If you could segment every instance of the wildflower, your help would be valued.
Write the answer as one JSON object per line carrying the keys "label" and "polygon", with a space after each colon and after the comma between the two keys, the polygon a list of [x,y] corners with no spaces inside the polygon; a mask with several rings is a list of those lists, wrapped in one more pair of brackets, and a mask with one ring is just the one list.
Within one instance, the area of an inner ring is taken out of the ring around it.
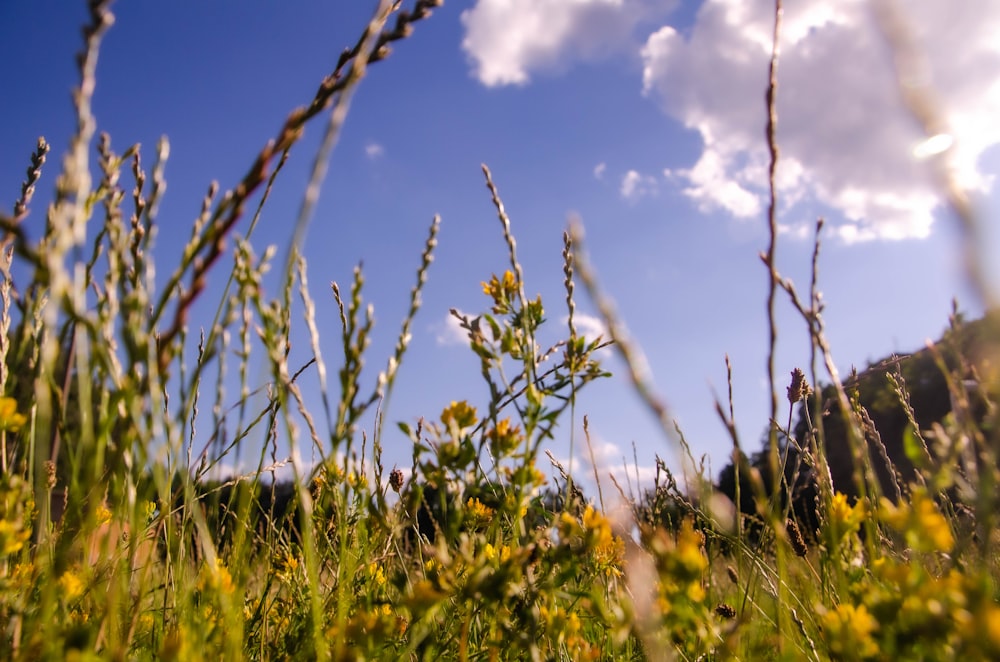
{"label": "wildflower", "polygon": [[837,491],[833,496],[828,516],[829,528],[835,543],[839,543],[844,537],[857,531],[866,514],[864,502],[858,501],[854,506],[848,505],[848,496]]}
{"label": "wildflower", "polygon": [[145,631],[147,632],[152,630],[154,625],[154,618],[152,614],[148,612],[144,612],[139,616],[138,625],[138,629],[141,631]]}
{"label": "wildflower", "polygon": [[497,422],[495,427],[488,432],[487,436],[490,443],[490,449],[495,458],[503,457],[517,449],[523,439],[523,435],[519,426],[512,426],[509,417]]}
{"label": "wildflower", "polygon": [[357,489],[363,489],[367,488],[368,483],[366,474],[359,474],[352,470],[347,477],[347,481],[350,487]]}
{"label": "wildflower", "polygon": [[72,571],[66,571],[60,577],[58,582],[66,601],[71,601],[82,595],[85,587],[84,583],[78,575]]}
{"label": "wildflower", "polygon": [[17,402],[14,398],[8,397],[0,397],[0,431],[4,431],[17,432],[27,421],[26,416],[17,412]]}
{"label": "wildflower", "polygon": [[159,509],[155,501],[146,501],[144,505],[144,514],[146,525],[151,524],[155,520],[159,513]]}
{"label": "wildflower", "polygon": [[598,570],[606,575],[619,577],[622,573],[620,567],[625,554],[624,542],[621,538],[613,534],[610,523],[603,514],[595,510],[592,506],[588,506],[585,511],[583,519],[586,532],[594,553],[595,564]]}
{"label": "wildflower", "polygon": [[494,274],[489,282],[481,282],[484,294],[493,298],[494,305],[492,310],[494,314],[501,315],[510,312],[511,307],[510,303],[517,291],[517,280],[514,274],[510,270],[506,270],[500,279]]}
{"label": "wildflower", "polygon": [[883,520],[891,527],[904,534],[908,545],[915,551],[924,552],[950,552],[955,545],[954,536],[948,523],[924,488],[918,488],[913,491],[910,503],[895,505],[883,497],[881,503],[881,512]]}
{"label": "wildflower", "polygon": [[983,619],[987,637],[991,646],[996,650],[1000,650],[1000,607],[994,604],[986,606],[981,617]]}
{"label": "wildflower", "polygon": [[579,522],[573,515],[565,511],[560,514],[558,524],[558,529],[560,540],[565,544],[571,543],[574,538],[578,538],[582,536],[583,532]]}
{"label": "wildflower", "polygon": [[827,612],[822,619],[824,634],[831,652],[836,656],[861,659],[873,657],[878,654],[878,647],[871,634],[879,628],[877,620],[869,613],[864,605],[856,607],[849,604],[840,604],[835,610]]}
{"label": "wildflower", "polygon": [[387,583],[387,579],[383,568],[381,564],[374,563],[370,563],[367,568],[368,576],[375,585],[381,587]]}
{"label": "wildflower", "polygon": [[110,510],[103,505],[102,505],[97,508],[96,515],[96,523],[98,527],[102,526],[110,522],[112,518],[112,514]]}
{"label": "wildflower", "polygon": [[0,522],[0,555],[8,555],[13,554],[21,550],[29,538],[31,534],[30,530],[25,530],[22,526],[20,522],[12,522],[3,518]]}
{"label": "wildflower", "polygon": [[474,426],[477,422],[476,409],[463,400],[460,402],[452,401],[449,407],[445,408],[442,412],[441,417],[441,422],[452,432],[452,425],[455,428],[454,435],[459,436],[464,429]]}
{"label": "wildflower", "polygon": [[278,561],[276,564],[278,567],[277,576],[279,580],[287,582],[297,575],[296,574],[300,566],[299,558],[289,549]]}
{"label": "wildflower", "polygon": [[493,518],[495,511],[491,508],[483,504],[478,498],[470,497],[466,503],[467,515],[470,520],[473,527],[478,528],[487,525]]}
{"label": "wildflower", "polygon": [[216,559],[215,565],[211,566],[207,564],[202,569],[197,586],[199,590],[203,591],[207,589],[211,589],[226,594],[232,594],[235,590],[235,586],[230,572],[221,559]]}
{"label": "wildflower", "polygon": [[704,535],[694,529],[693,520],[689,517],[683,521],[677,540],[676,558],[681,569],[685,571],[691,577],[700,577],[701,573],[708,567],[708,561],[702,549],[704,542]]}

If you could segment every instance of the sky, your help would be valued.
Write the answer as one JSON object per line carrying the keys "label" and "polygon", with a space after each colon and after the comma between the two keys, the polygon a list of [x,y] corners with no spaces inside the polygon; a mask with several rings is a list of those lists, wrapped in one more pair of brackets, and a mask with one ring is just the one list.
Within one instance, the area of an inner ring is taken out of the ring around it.
{"label": "sky", "polygon": [[[590,262],[643,355],[653,381],[696,456],[705,454],[715,475],[728,460],[732,443],[714,412],[714,396],[726,397],[729,356],[737,426],[745,450],[757,450],[768,422],[766,271],[758,256],[767,246],[767,153],[764,100],[773,25],[773,3],[759,0],[449,0],[360,82],[304,242],[326,361],[339,361],[337,309],[325,285],[334,280],[347,289],[354,266],[363,261],[367,300],[375,306],[376,331],[368,360],[372,378],[386,363],[405,312],[428,225],[435,214],[442,216],[438,248],[387,418],[390,423],[436,417],[450,401],[466,399],[484,411],[487,394],[476,359],[447,313],[452,307],[473,315],[489,308],[479,283],[508,267],[506,247],[479,165],[488,164],[511,219],[529,295],[542,294],[553,340],[565,325],[561,238],[570,217],[582,219]],[[995,181],[1000,162],[1000,2],[907,2],[904,20],[918,56],[905,81],[930,91],[940,120],[934,143],[902,105],[894,57],[867,1],[786,3],[778,69],[778,269],[802,288],[808,286],[814,222],[826,219],[819,269],[828,335],[840,371],[919,348],[944,330],[953,299],[973,318],[985,305],[968,286],[958,229],[934,176],[944,164],[973,202],[984,234],[978,244],[987,264],[1000,248],[994,226],[1000,207]],[[115,24],[103,39],[93,113],[117,151],[139,142],[148,168],[163,134],[171,143],[156,252],[161,279],[176,260],[210,181],[231,189],[292,109],[308,102],[344,47],[352,45],[374,9],[374,2],[183,1],[114,3]],[[70,98],[86,3],[61,0],[0,2],[0,89],[6,90],[0,132],[0,181],[12,206],[36,139],[43,134],[53,147],[30,222],[39,225],[74,123]],[[568,462],[570,429],[577,430],[572,467],[582,480],[592,473],[580,430],[585,413],[605,490],[608,472],[649,483],[655,454],[677,470],[676,445],[634,396],[619,358],[607,351],[602,359],[615,376],[581,392],[574,421],[565,418],[549,449]],[[252,239],[259,254],[270,244],[287,247],[324,120],[318,121],[294,150]],[[776,370],[781,394],[790,371],[810,360],[804,326],[783,296],[779,299]],[[386,426],[384,463],[410,466],[410,444],[392,425]],[[577,324],[595,334],[602,328],[594,307],[577,287]],[[191,326],[213,311],[224,279],[219,271],[199,305]],[[316,374],[305,388],[316,399]]]}

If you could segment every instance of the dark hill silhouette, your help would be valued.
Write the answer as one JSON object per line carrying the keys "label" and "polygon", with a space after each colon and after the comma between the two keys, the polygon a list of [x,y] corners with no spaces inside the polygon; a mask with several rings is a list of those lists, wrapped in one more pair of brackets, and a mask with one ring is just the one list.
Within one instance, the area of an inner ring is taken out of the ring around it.
{"label": "dark hill silhouette", "polygon": [[[778,440],[788,456],[780,499],[786,505],[790,495],[793,515],[810,530],[815,529],[816,476],[806,457],[798,451],[820,437],[827,456],[834,489],[854,499],[859,495],[855,473],[859,465],[851,450],[847,424],[863,432],[862,453],[866,452],[882,495],[897,499],[906,486],[918,478],[918,463],[927,466],[955,459],[942,457],[929,432],[954,412],[958,419],[954,424],[971,426],[987,449],[1000,449],[996,407],[1000,375],[1000,312],[966,324],[957,320],[933,346],[905,355],[886,357],[861,372],[854,371],[843,383],[853,409],[845,418],[833,386],[826,386],[799,405],[799,415],[791,433],[798,446],[782,437]],[[749,465],[759,470],[768,489],[775,483],[770,478],[766,434],[762,450],[747,458]],[[716,488],[735,501],[736,469],[731,463],[721,470]],[[741,512],[755,514],[752,485],[745,475],[741,475]],[[916,430],[890,378],[904,386]],[[969,455],[974,463],[983,462],[982,452]],[[919,437],[928,441],[925,455]],[[970,404],[955,408],[963,399]]]}

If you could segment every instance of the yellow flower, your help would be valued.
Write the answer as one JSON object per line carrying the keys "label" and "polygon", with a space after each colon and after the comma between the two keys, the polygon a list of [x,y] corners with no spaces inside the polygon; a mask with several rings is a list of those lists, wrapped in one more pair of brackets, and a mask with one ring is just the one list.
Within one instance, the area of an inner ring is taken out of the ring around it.
{"label": "yellow flower", "polygon": [[497,557],[497,552],[494,546],[487,542],[483,549],[483,555],[489,560],[493,560]]}
{"label": "yellow flower", "polygon": [[226,594],[232,594],[235,590],[235,585],[228,569],[221,559],[216,559],[216,563],[214,567],[207,564],[203,568],[198,581],[197,588],[202,591],[210,589]]}
{"label": "yellow flower", "polygon": [[829,515],[830,528],[833,533],[835,542],[839,542],[847,535],[857,531],[866,514],[864,502],[859,501],[853,506],[849,505],[847,495],[838,492],[833,495]]}
{"label": "yellow flower", "polygon": [[0,555],[8,555],[13,554],[21,550],[29,538],[31,534],[30,530],[23,529],[20,522],[12,522],[3,518],[0,522]]}
{"label": "yellow flower", "polygon": [[111,511],[107,508],[102,505],[97,508],[96,515],[96,522],[97,526],[101,526],[111,521],[112,515]]}
{"label": "yellow flower", "polygon": [[836,655],[862,659],[872,657],[878,654],[878,647],[872,636],[879,626],[875,618],[869,613],[864,605],[856,606],[841,603],[835,610],[826,612],[822,619],[824,634],[831,652]]}
{"label": "yellow flower", "polygon": [[910,504],[903,503],[896,505],[883,497],[881,504],[882,519],[891,527],[904,534],[908,545],[915,551],[926,552],[949,552],[953,549],[955,542],[950,526],[924,488],[918,488],[913,491]]}
{"label": "yellow flower", "polygon": [[60,577],[58,582],[66,601],[71,601],[82,595],[85,587],[84,583],[78,575],[71,571],[66,571]]}
{"label": "yellow flower", "polygon": [[467,515],[470,518],[472,526],[477,527],[487,526],[494,516],[495,511],[491,508],[485,505],[477,498],[470,497],[466,503]]}
{"label": "yellow flower", "polygon": [[624,558],[625,549],[623,540],[613,534],[610,522],[603,514],[595,510],[591,505],[584,510],[583,525],[593,550],[595,563],[598,570],[608,576],[621,576],[621,564]]}
{"label": "yellow flower", "polygon": [[517,291],[518,286],[516,277],[510,270],[506,270],[500,279],[494,274],[489,282],[481,282],[484,294],[491,297],[494,303],[493,310],[494,314],[505,314],[510,311],[510,303]]}
{"label": "yellow flower", "polygon": [[993,603],[985,608],[982,618],[983,619],[987,637],[991,646],[996,650],[1000,650],[1000,608]]}
{"label": "yellow flower", "polygon": [[367,476],[364,474],[358,474],[352,470],[348,475],[347,481],[350,487],[357,489],[364,489],[368,486]]}
{"label": "yellow flower", "polygon": [[445,408],[442,412],[441,417],[441,421],[450,432],[454,425],[456,433],[460,434],[462,430],[473,426],[477,423],[476,409],[463,400],[460,402],[452,401],[449,407]]}
{"label": "yellow flower", "polygon": [[17,401],[9,397],[0,397],[0,431],[6,431],[17,432],[27,421],[26,416],[17,412]]}
{"label": "yellow flower", "polygon": [[490,443],[490,449],[495,457],[501,457],[510,453],[517,449],[523,439],[523,435],[519,426],[512,426],[509,417],[497,422],[495,427],[489,431],[488,436]]}
{"label": "yellow flower", "polygon": [[695,530],[692,518],[687,518],[683,521],[677,540],[676,558],[681,568],[692,576],[699,576],[708,566],[708,561],[702,549],[704,542],[703,534]]}
{"label": "yellow flower", "polygon": [[367,568],[369,578],[372,580],[374,584],[381,587],[387,583],[387,579],[382,566],[376,563],[370,563]]}

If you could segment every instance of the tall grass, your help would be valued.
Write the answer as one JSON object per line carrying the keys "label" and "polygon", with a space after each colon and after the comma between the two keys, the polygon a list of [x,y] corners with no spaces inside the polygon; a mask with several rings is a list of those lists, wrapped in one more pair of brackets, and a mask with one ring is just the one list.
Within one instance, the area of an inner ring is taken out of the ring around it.
{"label": "tall grass", "polygon": [[[397,342],[375,379],[367,378],[373,318],[360,266],[348,285],[333,285],[332,301],[314,299],[299,243],[354,91],[370,65],[384,59],[441,2],[381,3],[353,47],[345,50],[310,102],[293,112],[231,191],[208,190],[179,263],[160,287],[153,285],[158,205],[164,193],[168,144],[160,143],[148,174],[134,145],[117,154],[105,133],[97,139],[98,164],[88,163],[96,126],[89,110],[101,37],[113,22],[106,1],[91,1],[75,99],[77,122],[39,238],[29,240],[28,221],[51,147],[40,138],[11,217],[0,213],[0,390],[0,606],[3,659],[437,659],[985,659],[1000,656],[995,521],[997,470],[996,356],[939,361],[954,400],[953,414],[930,433],[917,426],[902,373],[893,377],[894,392],[909,415],[917,475],[895,483],[886,499],[871,460],[880,443],[866,411],[838,375],[824,329],[818,282],[822,223],[817,224],[811,288],[805,300],[778,271],[775,209],[777,50],[771,59],[767,135],[771,156],[770,244],[762,259],[768,275],[769,375],[772,393],[766,476],[742,454],[730,400],[716,409],[733,438],[738,505],[746,483],[753,512],[740,513],[714,487],[644,373],[639,355],[585,257],[579,224],[565,234],[562,252],[568,322],[563,339],[547,348],[536,340],[547,316],[541,297],[533,297],[518,257],[513,227],[489,169],[482,169],[511,264],[502,274],[483,274],[484,309],[475,316],[451,311],[467,336],[490,397],[478,405],[459,395],[441,414],[398,426],[412,442],[412,466],[386,470],[380,458],[387,405],[405,356],[438,240],[440,219],[430,223]],[[541,457],[558,421],[574,417],[578,390],[606,375],[594,353],[611,341],[622,355],[635,387],[688,459],[683,484],[658,460],[656,484],[616,509],[603,492],[594,504],[554,458],[552,479]],[[249,239],[276,178],[307,123],[326,112],[328,121],[275,295],[261,286],[277,251],[256,249]],[[786,386],[776,380],[774,306],[786,294],[808,328],[813,350]],[[818,383],[828,379],[855,466],[852,499],[832,480]],[[780,495],[800,469],[815,477],[818,526],[810,531]],[[243,451],[249,438],[284,439],[292,451],[287,461],[260,447],[254,471],[216,481],[217,469]],[[579,336],[574,320],[577,277],[607,321],[610,339]],[[341,365],[326,364],[315,309],[326,304],[339,309]],[[211,277],[227,281],[210,325],[195,337],[188,317]],[[313,370],[321,383],[319,409],[309,410],[298,381]],[[289,365],[290,337],[306,334],[312,357],[302,365]],[[295,479],[289,486],[274,483],[274,472],[287,462]],[[265,363],[267,383],[252,383],[249,366]],[[792,423],[795,406],[805,411],[804,434]],[[216,270],[228,253],[234,258],[228,274]],[[980,378],[972,398],[965,376]],[[780,1],[776,6],[775,44],[780,32]],[[238,395],[225,391],[234,373]]]}

